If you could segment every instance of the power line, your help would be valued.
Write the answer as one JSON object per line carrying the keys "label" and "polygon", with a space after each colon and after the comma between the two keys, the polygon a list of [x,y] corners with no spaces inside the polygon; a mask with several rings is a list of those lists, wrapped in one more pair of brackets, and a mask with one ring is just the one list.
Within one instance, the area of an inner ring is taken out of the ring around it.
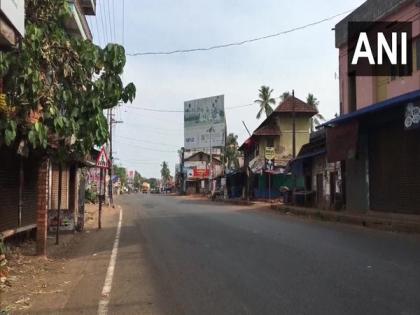
{"label": "power line", "polygon": [[116,22],[115,5],[115,0],[112,0],[112,4],[113,20],[113,27],[114,41],[117,42],[116,29]]}
{"label": "power line", "polygon": [[131,144],[120,142],[118,140],[119,144],[131,146],[134,146],[145,150],[158,152],[169,153],[173,153],[178,151],[176,150],[161,150],[148,147],[138,146],[140,145],[135,144]]}
{"label": "power line", "polygon": [[[172,110],[158,109],[147,107],[140,107],[128,105],[125,105],[126,108],[131,108],[131,109],[147,111],[153,112],[168,113],[184,113],[184,110]],[[225,110],[231,110],[243,108],[258,105],[255,103],[256,102],[248,104],[235,106],[227,107],[226,106]],[[280,97],[278,97],[274,99],[280,99]]]}
{"label": "power line", "polygon": [[177,148],[181,147],[173,144],[169,144],[157,142],[155,142],[144,140],[133,138],[121,136],[115,136],[122,139],[130,140],[128,141],[133,141],[139,143],[155,144],[156,145],[169,146]]}
{"label": "power line", "polygon": [[[101,12],[99,14],[99,18],[101,22],[102,26],[102,29],[104,37],[104,45],[106,45],[108,41],[108,39],[107,28],[105,27],[104,16],[104,9],[102,5],[102,3],[99,7]],[[99,6],[99,1],[98,4]]]}
{"label": "power line", "polygon": [[122,0],[122,44],[124,47],[125,43],[125,0]]}
{"label": "power line", "polygon": [[176,113],[182,113],[185,111],[181,110],[170,110],[158,109],[143,107],[138,107],[127,105],[124,107],[137,110],[141,110],[155,112],[159,112]]}
{"label": "power line", "polygon": [[207,47],[201,48],[184,49],[169,51],[144,52],[128,53],[127,56],[135,56],[158,55],[169,55],[183,53],[188,53],[202,51],[207,51],[225,48],[235,46],[241,46],[250,43],[267,39],[276,37],[311,27],[331,20],[345,14],[349,13],[354,10],[352,9],[334,15],[302,26],[296,27],[291,29],[268,35],[236,42],[234,42]]}
{"label": "power line", "polygon": [[99,30],[98,22],[96,17],[92,17],[92,19],[91,19],[93,24],[95,24],[95,25],[97,36],[99,46],[102,46],[101,42],[102,43]]}
{"label": "power line", "polygon": [[114,37],[112,29],[112,20],[111,15],[110,4],[109,0],[107,0],[108,17],[109,22],[109,26],[110,36],[111,42],[114,42]]}

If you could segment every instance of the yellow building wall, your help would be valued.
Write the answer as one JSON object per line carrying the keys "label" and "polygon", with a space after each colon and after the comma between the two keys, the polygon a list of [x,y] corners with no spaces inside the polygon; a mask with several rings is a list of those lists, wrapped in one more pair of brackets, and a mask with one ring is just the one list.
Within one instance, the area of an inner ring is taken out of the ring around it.
{"label": "yellow building wall", "polygon": [[[284,161],[292,159],[293,149],[293,120],[291,116],[289,117],[283,117],[277,118],[276,123],[281,131],[281,136],[275,137],[274,144],[276,152],[276,160],[280,161]],[[309,142],[310,135],[311,119],[307,117],[298,116],[295,120],[296,130],[296,156],[300,150],[303,145]],[[259,150],[259,158],[264,158],[265,148],[267,145],[267,137],[262,136],[258,138]]]}
{"label": "yellow building wall", "polygon": [[[280,117],[277,122],[279,127],[281,131],[280,151],[278,153],[281,158],[291,157],[293,153],[293,119],[290,117]],[[296,140],[296,156],[300,150],[303,145],[309,142],[310,134],[311,119],[307,117],[301,117],[297,116],[295,120]]]}

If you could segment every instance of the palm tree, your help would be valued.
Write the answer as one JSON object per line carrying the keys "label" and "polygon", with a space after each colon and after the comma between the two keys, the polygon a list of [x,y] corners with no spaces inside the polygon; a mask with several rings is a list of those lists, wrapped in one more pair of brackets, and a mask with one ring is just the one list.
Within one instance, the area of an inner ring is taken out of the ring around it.
{"label": "palm tree", "polygon": [[317,109],[318,113],[314,116],[312,117],[311,124],[311,131],[314,131],[314,127],[322,124],[322,122],[325,122],[325,119],[321,113],[319,113],[319,108],[318,110],[319,103],[318,99],[311,93],[309,93],[307,97],[307,104],[312,106]]}
{"label": "palm tree", "polygon": [[259,92],[259,99],[254,101],[254,102],[259,104],[260,108],[258,113],[256,117],[259,120],[263,112],[265,112],[267,118],[273,111],[273,109],[270,104],[275,104],[275,99],[271,97],[272,92],[273,94],[273,89],[271,89],[267,86],[260,86],[262,87],[258,90]]}
{"label": "palm tree", "polygon": [[283,92],[280,96],[281,102],[283,102],[291,95],[289,91],[287,91]]}
{"label": "palm tree", "polygon": [[230,169],[239,169],[239,161],[238,156],[239,158],[238,145],[238,136],[233,133],[231,133],[227,136],[226,143],[226,152],[227,168]]}

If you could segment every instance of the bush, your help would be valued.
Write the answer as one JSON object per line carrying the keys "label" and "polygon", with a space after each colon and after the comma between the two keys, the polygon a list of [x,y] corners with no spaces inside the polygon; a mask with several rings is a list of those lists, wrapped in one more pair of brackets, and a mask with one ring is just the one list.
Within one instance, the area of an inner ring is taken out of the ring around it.
{"label": "bush", "polygon": [[96,203],[97,195],[95,192],[90,189],[86,189],[85,192],[85,202]]}

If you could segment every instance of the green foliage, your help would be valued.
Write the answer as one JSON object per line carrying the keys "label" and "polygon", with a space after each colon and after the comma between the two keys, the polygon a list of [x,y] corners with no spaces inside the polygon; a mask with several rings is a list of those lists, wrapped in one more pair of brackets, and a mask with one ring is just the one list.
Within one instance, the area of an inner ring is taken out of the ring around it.
{"label": "green foliage", "polygon": [[90,189],[86,189],[85,192],[85,200],[91,203],[96,203],[97,198],[97,194],[93,191]]}
{"label": "green foliage", "polygon": [[170,179],[171,175],[170,176],[170,171],[168,167],[168,163],[164,161],[161,165],[161,177],[164,184],[167,184]]}
{"label": "green foliage", "polygon": [[288,91],[283,92],[280,96],[281,103],[282,102],[284,102],[287,98],[291,96],[291,93]]}
{"label": "green foliage", "polygon": [[148,181],[150,183],[151,189],[157,188],[158,184],[158,182],[156,178],[149,178]]}
{"label": "green foliage", "polygon": [[259,92],[259,99],[255,100],[255,103],[257,103],[261,106],[257,114],[256,118],[259,120],[263,112],[265,113],[267,118],[273,111],[273,108],[270,106],[275,104],[275,99],[271,96],[273,92],[273,89],[271,89],[267,86],[260,86],[262,87],[258,90]]}
{"label": "green foliage", "polygon": [[109,44],[103,49],[86,40],[73,36],[66,31],[64,25],[70,14],[68,0],[26,0],[26,35],[15,49],[7,52],[0,52],[0,74],[3,78],[7,109],[0,112],[0,134],[7,146],[22,142],[32,149],[41,150],[63,160],[70,156],[83,157],[95,145],[101,145],[108,140],[108,125],[103,110],[116,106],[121,102],[132,102],[135,97],[136,91],[134,84],[123,85],[121,78],[126,61],[124,48],[116,44]]}
{"label": "green foliage", "polygon": [[240,155],[238,149],[238,136],[233,133],[231,133],[227,136],[226,143],[226,147],[225,151],[227,163],[227,168],[232,170],[236,170],[239,169],[239,157]]}
{"label": "green foliage", "polygon": [[[312,117],[311,122],[311,130],[314,131],[316,126],[318,126],[322,124],[325,120],[324,116],[322,114],[318,112],[317,114]],[[317,98],[311,93],[309,93],[306,100],[307,104],[312,106],[317,110],[318,110],[319,102]]]}
{"label": "green foliage", "polygon": [[141,185],[145,179],[136,171],[135,170],[134,181],[134,187],[138,189],[140,189]]}
{"label": "green foliage", "polygon": [[126,185],[127,181],[127,177],[126,168],[120,166],[114,165],[113,166],[113,174],[114,174],[120,178],[121,185],[124,186]]}

